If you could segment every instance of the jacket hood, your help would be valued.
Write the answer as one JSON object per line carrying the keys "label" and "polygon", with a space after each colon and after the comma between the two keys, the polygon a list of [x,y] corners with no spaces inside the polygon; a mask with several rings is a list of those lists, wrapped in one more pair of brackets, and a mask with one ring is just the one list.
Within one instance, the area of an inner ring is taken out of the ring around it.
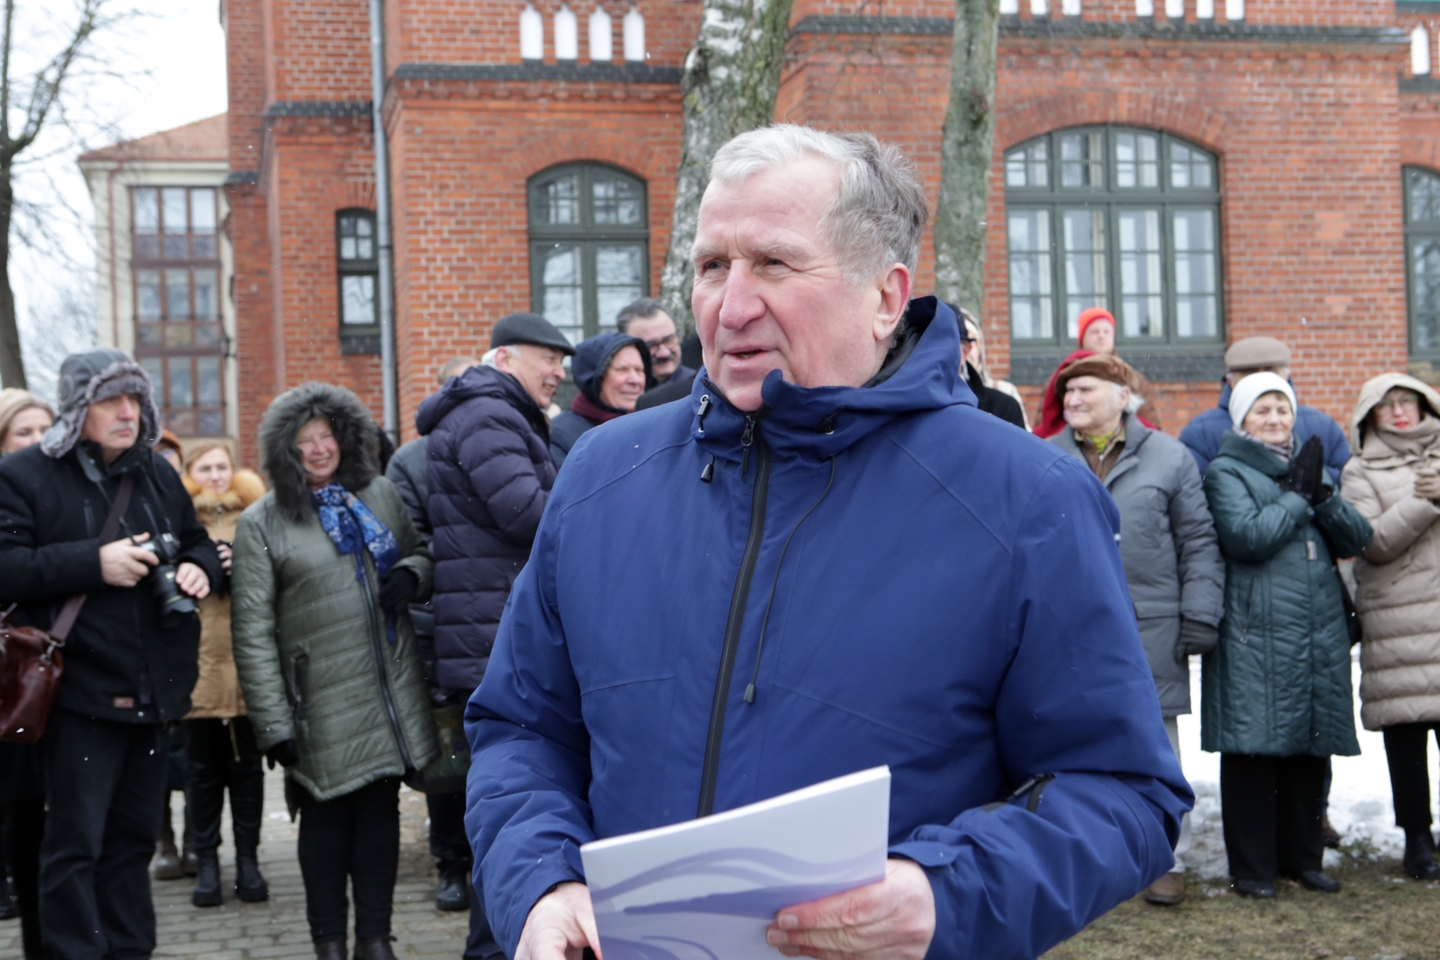
{"label": "jacket hood", "polygon": [[341,386],[310,382],[283,393],[270,404],[260,424],[260,441],[263,468],[273,486],[277,505],[284,517],[293,522],[301,522],[312,509],[310,493],[300,454],[295,444],[298,433],[312,419],[321,418],[328,421],[340,447],[341,463],[333,479],[351,492],[360,492],[379,475],[378,432],[368,411],[353,392]]}
{"label": "jacket hood", "polygon": [[187,492],[191,495],[193,504],[197,512],[219,509],[230,511],[243,510],[264,496],[266,489],[264,482],[258,474],[246,469],[239,469],[234,472],[230,490],[222,495],[217,495],[191,478],[188,474],[181,477]]}
{"label": "jacket hood", "polygon": [[515,377],[494,367],[481,365],[470,368],[460,375],[452,378],[437,392],[422,402],[417,412],[416,421],[417,430],[422,435],[429,435],[451,411],[467,401],[479,398],[488,398],[504,401],[520,412],[543,437],[549,437],[548,422],[536,402]]}
{"label": "jacket hood", "polygon": [[645,368],[646,389],[653,387],[655,383],[649,351],[642,340],[627,334],[609,332],[590,338],[577,345],[575,355],[572,361],[572,373],[578,390],[593,402],[608,409],[600,400],[599,396],[604,376],[615,356],[623,347],[636,346]]}
{"label": "jacket hood", "polygon": [[738,457],[747,417],[761,423],[765,442],[778,456],[806,455],[822,459],[833,457],[900,415],[961,404],[978,406],[976,396],[959,377],[960,347],[958,323],[952,310],[932,296],[911,300],[902,337],[873,379],[861,387],[833,386],[806,388],[784,381],[778,369],[768,374],[762,389],[763,407],[749,415],[734,408],[702,371],[691,392],[693,419],[691,434],[704,448],[718,456]]}
{"label": "jacket hood", "polygon": [[1385,373],[1372,378],[1362,386],[1349,423],[1349,432],[1352,451],[1358,456],[1363,451],[1368,415],[1390,389],[1400,387],[1410,389],[1421,395],[1430,407],[1429,413],[1433,416],[1440,416],[1440,394],[1433,387],[1410,375],[1399,373]]}
{"label": "jacket hood", "polygon": [[98,348],[69,355],[60,366],[58,393],[59,414],[40,442],[43,453],[53,458],[61,458],[73,449],[80,435],[90,404],[124,394],[140,396],[140,433],[135,446],[149,448],[160,438],[162,431],[158,409],[154,403],[152,383],[146,371],[121,351],[108,348]]}

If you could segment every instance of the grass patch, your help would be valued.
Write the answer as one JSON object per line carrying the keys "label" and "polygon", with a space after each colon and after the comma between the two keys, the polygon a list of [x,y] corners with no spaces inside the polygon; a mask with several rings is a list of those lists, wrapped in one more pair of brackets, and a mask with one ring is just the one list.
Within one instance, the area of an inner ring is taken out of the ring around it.
{"label": "grass patch", "polygon": [[1344,885],[1336,896],[1306,891],[1291,881],[1278,881],[1275,901],[1255,901],[1232,894],[1225,880],[1207,881],[1189,876],[1185,903],[1174,907],[1153,906],[1136,897],[1116,908],[1075,937],[1045,955],[1046,960],[1133,960],[1157,958],[1192,960],[1259,958],[1270,960],[1440,960],[1440,883],[1418,883],[1405,877],[1398,861],[1351,856],[1340,867],[1327,871]]}

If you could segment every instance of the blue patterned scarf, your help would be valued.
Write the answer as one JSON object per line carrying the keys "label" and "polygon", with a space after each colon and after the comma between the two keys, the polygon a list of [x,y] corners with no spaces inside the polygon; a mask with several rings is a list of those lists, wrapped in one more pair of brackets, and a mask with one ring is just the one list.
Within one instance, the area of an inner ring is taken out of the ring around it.
{"label": "blue patterned scarf", "polygon": [[361,546],[369,552],[374,562],[379,576],[383,576],[399,559],[398,546],[392,533],[359,498],[337,483],[312,491],[312,499],[318,510],[321,525],[340,553],[354,555],[356,563],[356,579],[364,581],[365,575]]}

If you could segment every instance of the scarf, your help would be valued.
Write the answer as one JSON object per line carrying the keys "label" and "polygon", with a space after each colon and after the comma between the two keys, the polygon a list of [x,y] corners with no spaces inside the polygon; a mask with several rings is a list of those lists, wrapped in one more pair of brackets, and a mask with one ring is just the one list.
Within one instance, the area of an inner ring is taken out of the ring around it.
{"label": "scarf", "polygon": [[1241,428],[1235,428],[1234,431],[1238,436],[1256,443],[1273,453],[1283,462],[1288,463],[1295,454],[1298,443],[1293,433],[1287,443],[1283,445],[1277,444],[1272,444],[1250,434]]}
{"label": "scarf", "polygon": [[321,525],[341,554],[353,554],[356,562],[356,579],[364,581],[365,573],[361,546],[368,550],[374,562],[379,576],[383,576],[399,559],[398,546],[392,533],[359,498],[339,484],[333,483],[312,492],[312,500],[318,509]]}
{"label": "scarf", "polygon": [[571,411],[586,419],[596,426],[625,415],[626,411],[617,410],[592,400],[585,393],[578,393],[571,404]]}
{"label": "scarf", "polygon": [[[1396,453],[1417,458],[1422,458],[1428,455],[1440,456],[1440,452],[1434,449],[1440,437],[1440,420],[1422,412],[1422,418],[1412,427],[1401,429],[1373,426],[1370,436],[1382,442]],[[1366,447],[1370,447],[1370,443],[1366,442]]]}

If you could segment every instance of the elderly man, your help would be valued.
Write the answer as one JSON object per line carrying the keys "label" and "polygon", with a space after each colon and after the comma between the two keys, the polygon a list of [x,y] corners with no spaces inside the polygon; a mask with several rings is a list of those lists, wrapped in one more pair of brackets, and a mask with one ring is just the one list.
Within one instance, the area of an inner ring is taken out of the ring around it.
{"label": "elderly man", "polygon": [[[1138,375],[1119,357],[1098,354],[1079,360],[1059,373],[1057,383],[1069,427],[1050,441],[1089,466],[1113,497],[1120,512],[1120,554],[1172,748],[1179,754],[1177,715],[1190,713],[1189,656],[1210,652],[1218,641],[1218,626],[1224,614],[1224,566],[1200,477],[1188,450],[1176,439],[1147,427],[1127,411]],[[1184,900],[1184,856],[1192,842],[1187,814],[1176,846],[1176,866],[1146,889],[1147,902],[1172,906]]]}
{"label": "elderly man", "polygon": [[1190,794],[1167,742],[1114,545],[1116,508],[1081,463],[980,411],[960,381],[957,318],[934,299],[908,300],[927,208],[911,164],[872,138],[777,125],[740,136],[717,151],[698,217],[692,302],[708,371],[689,401],[638,413],[582,437],[570,454],[508,608],[485,681],[466,709],[474,756],[467,820],[496,937],[515,960],[556,960],[598,941],[576,847],[590,840],[705,816],[882,763],[892,769],[891,858],[884,882],[780,911],[766,934],[779,953],[834,957],[1034,957],[1164,873]]}
{"label": "elderly man", "polygon": [[622,308],[617,315],[616,330],[642,340],[650,353],[653,378],[656,386],[693,381],[697,371],[683,364],[681,353],[681,344],[675,321],[656,299],[642,298]]}
{"label": "elderly man", "polygon": [[[1261,372],[1275,373],[1288,381],[1291,377],[1291,350],[1286,344],[1276,338],[1257,336],[1239,340],[1228,348],[1224,358],[1227,370],[1217,407],[1206,411],[1192,419],[1180,434],[1180,439],[1190,450],[1202,474],[1218,453],[1224,434],[1232,428],[1228,407],[1232,389],[1244,377]],[[1333,484],[1340,486],[1342,472],[1351,455],[1350,446],[1340,425],[1320,410],[1299,404],[1294,427],[1294,436],[1302,444],[1312,436],[1319,436],[1324,446],[1326,467]]]}
{"label": "elderly man", "polygon": [[[51,960],[149,957],[155,946],[155,916],[147,873],[165,801],[166,726],[186,715],[198,673],[199,620],[191,598],[204,598],[221,576],[220,560],[177,473],[151,448],[162,432],[146,372],[117,349],[95,349],[67,357],[60,370],[60,415],[39,444],[0,460],[0,608],[19,603],[12,622],[51,629],[69,598],[84,598],[66,643],[64,676],[41,743],[47,794],[47,822],[41,850],[40,897],[42,935]],[[154,547],[170,555],[162,562]]]}

